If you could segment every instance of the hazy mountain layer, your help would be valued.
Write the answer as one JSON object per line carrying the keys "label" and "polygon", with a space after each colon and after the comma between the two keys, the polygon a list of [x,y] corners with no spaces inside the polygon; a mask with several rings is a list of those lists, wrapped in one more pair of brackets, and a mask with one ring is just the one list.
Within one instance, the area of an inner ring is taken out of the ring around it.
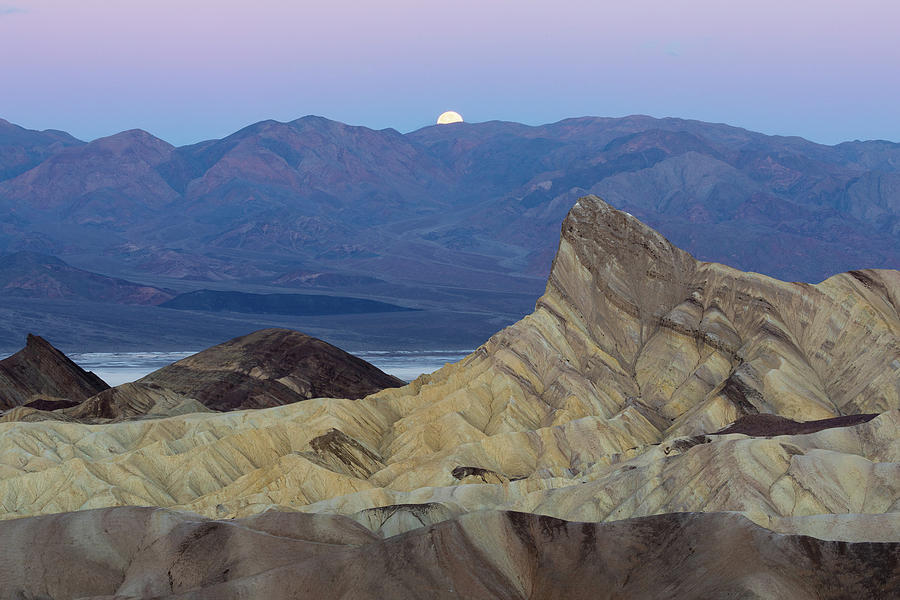
{"label": "hazy mountain layer", "polygon": [[213,312],[228,312],[257,314],[310,315],[361,314],[368,313],[380,313],[410,310],[404,307],[376,301],[364,299],[315,294],[255,294],[206,290],[199,290],[180,295],[160,305],[165,308]]}
{"label": "hazy mountain layer", "polygon": [[109,277],[75,268],[55,257],[27,251],[23,251],[0,257],[0,298],[8,297],[74,300],[102,303],[145,305],[157,305],[173,298],[173,294],[157,288]]}
{"label": "hazy mountain layer", "polygon": [[80,268],[181,291],[206,288],[270,294],[286,287],[373,298],[422,308],[488,313],[511,321],[526,313],[539,293],[556,247],[559,224],[576,198],[590,191],[639,217],[696,256],[790,280],[815,282],[850,268],[900,267],[900,145],[884,141],[854,142],[830,146],[702,122],[634,116],[620,119],[582,118],[536,127],[497,122],[430,127],[404,135],[392,130],[375,131],[310,116],[290,123],[260,122],[224,138],[177,149],[144,132],[131,131],[83,144],[53,132],[29,132],[13,126],[0,127],[0,148],[17,155],[6,172],[0,155],[0,251],[35,250],[59,256]]}

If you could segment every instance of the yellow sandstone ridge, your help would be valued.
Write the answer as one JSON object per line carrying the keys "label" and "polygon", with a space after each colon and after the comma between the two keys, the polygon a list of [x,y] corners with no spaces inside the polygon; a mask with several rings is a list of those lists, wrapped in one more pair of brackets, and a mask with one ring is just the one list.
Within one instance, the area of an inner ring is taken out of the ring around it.
{"label": "yellow sandstone ridge", "polygon": [[[735,511],[772,530],[854,540],[900,540],[900,272],[870,270],[840,274],[817,285],[789,283],[693,259],[637,220],[594,197],[581,198],[563,224],[561,242],[545,292],[532,314],[495,335],[472,355],[401,388],[388,389],[360,400],[315,399],[273,408],[225,413],[198,413],[98,425],[56,421],[0,423],[0,518],[8,518],[113,506],[146,505],[192,511],[211,518],[247,517],[273,509],[346,515],[385,537],[471,512],[492,509],[522,511],[577,521],[610,521],[672,512]],[[863,413],[880,413],[873,420],[803,435],[712,435],[742,416],[771,412],[800,422]]]}

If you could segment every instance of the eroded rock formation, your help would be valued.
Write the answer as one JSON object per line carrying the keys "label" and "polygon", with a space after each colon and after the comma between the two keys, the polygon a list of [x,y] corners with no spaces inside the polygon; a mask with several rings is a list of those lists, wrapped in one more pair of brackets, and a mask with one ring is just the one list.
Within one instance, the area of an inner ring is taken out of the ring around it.
{"label": "eroded rock formation", "polygon": [[[490,511],[475,513],[384,540],[348,518],[338,516],[270,513],[235,521],[212,521],[162,509],[129,507],[87,511],[0,523],[0,539],[23,550],[19,559],[0,563],[1,598],[161,599],[227,600],[252,597],[279,600],[302,598],[421,598],[482,600],[541,598],[783,598],[818,600],[837,598],[887,598],[900,584],[896,544],[835,542],[794,535],[776,535],[734,514],[669,514],[604,524],[571,522],[525,513]],[[63,549],[58,539],[70,540]]]}
{"label": "eroded rock formation", "polygon": [[385,388],[402,386],[405,382],[383,372],[373,365],[318,339],[288,329],[267,329],[234,339],[179,361],[143,377],[140,382],[154,384],[198,400],[209,408],[220,411],[253,408],[266,408],[318,397],[360,398]]}
{"label": "eroded rock formation", "polygon": [[[817,285],[793,284],[696,260],[632,217],[590,196],[579,201],[566,220],[547,288],[532,315],[495,335],[472,355],[402,388],[388,389],[357,400],[318,398],[267,409],[195,414],[94,426],[63,422],[0,424],[0,502],[6,518],[125,505],[151,505],[244,522],[198,521],[179,512],[148,513],[175,524],[150,528],[162,540],[153,552],[198,548],[173,562],[145,550],[126,572],[111,568],[108,588],[81,594],[145,593],[129,577],[160,597],[233,597],[240,592],[276,598],[282,590],[320,590],[331,574],[341,573],[340,582],[325,586],[333,596],[546,597],[549,593],[579,597],[609,589],[611,595],[826,597],[848,593],[876,597],[897,589],[900,537],[900,272],[862,271],[839,275]],[[240,361],[254,341],[249,337],[218,347],[208,363],[201,353],[168,380],[203,385],[205,373],[238,372],[245,394],[203,401],[207,406],[230,408],[259,388],[292,376],[278,371],[247,372]],[[352,537],[335,548],[302,549],[297,522],[323,535]],[[278,540],[252,541],[255,524],[278,521]],[[16,523],[50,523],[39,516]],[[174,389],[194,398],[202,391]]]}

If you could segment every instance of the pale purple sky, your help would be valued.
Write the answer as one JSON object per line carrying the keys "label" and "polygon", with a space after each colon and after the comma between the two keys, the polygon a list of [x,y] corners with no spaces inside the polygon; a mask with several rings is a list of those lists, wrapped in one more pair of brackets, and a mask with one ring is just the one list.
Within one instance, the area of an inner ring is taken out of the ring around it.
{"label": "pale purple sky", "polygon": [[768,133],[803,136],[821,142],[878,138],[900,141],[900,42],[900,3],[895,0],[760,0],[738,3],[721,0],[465,0],[434,2],[425,0],[329,1],[0,0],[0,117],[33,129],[58,128],[88,140],[138,126],[178,145],[226,135],[253,122],[269,118],[288,120],[312,113],[354,124],[408,131],[433,123],[439,113],[453,108],[471,122],[498,119],[537,124],[582,115],[619,116],[636,113],[724,122]]}

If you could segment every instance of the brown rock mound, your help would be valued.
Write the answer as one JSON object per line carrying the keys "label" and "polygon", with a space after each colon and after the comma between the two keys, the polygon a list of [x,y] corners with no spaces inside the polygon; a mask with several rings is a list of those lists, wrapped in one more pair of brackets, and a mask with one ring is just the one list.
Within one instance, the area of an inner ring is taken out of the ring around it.
{"label": "brown rock mound", "polygon": [[170,390],[152,384],[126,383],[106,390],[74,407],[58,411],[79,422],[90,423],[117,422],[150,416],[162,417],[195,412],[210,412],[210,410],[194,399],[188,398]]}
{"label": "brown rock mound", "polygon": [[492,511],[473,513],[383,540],[347,517],[273,512],[237,521],[212,521],[177,512],[148,508],[126,507],[35,517],[0,523],[0,544],[17,550],[0,563],[0,598],[123,598],[194,599],[383,598],[488,599],[561,598],[779,598],[808,599],[892,597],[900,585],[900,544],[831,542],[805,536],[773,534],[738,515],[723,513],[674,513],[603,524],[571,522],[527,513]]}
{"label": "brown rock mound", "polygon": [[76,401],[82,401],[110,387],[104,381],[91,372],[85,371],[41,337],[29,334],[25,348],[0,362],[0,409],[7,409],[26,404],[33,400],[39,395]]}
{"label": "brown rock mound", "polygon": [[147,375],[140,382],[158,385],[198,400],[211,409],[223,411],[277,406],[317,397],[328,397],[358,399],[386,388],[404,386],[404,381],[385,373],[376,367],[321,340],[288,329],[265,329],[218,345]]}

